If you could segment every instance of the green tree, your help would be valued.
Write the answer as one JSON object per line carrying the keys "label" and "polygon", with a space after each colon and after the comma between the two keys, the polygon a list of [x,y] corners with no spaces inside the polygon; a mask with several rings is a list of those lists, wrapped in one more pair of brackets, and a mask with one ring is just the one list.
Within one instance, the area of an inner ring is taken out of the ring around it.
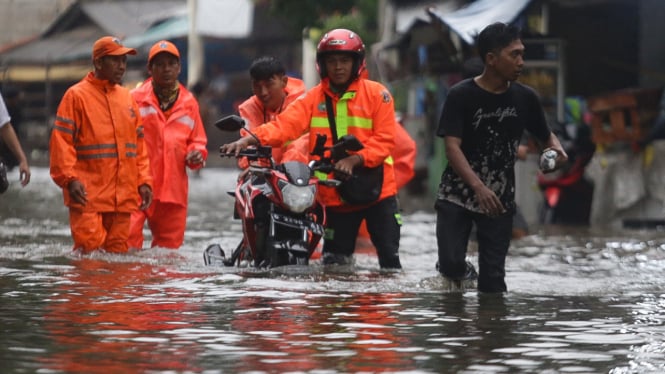
{"label": "green tree", "polygon": [[[267,2],[271,13],[287,22],[291,27],[295,35],[300,35],[305,28],[317,28],[323,30],[338,28],[346,28],[351,29],[360,35],[367,46],[376,41],[378,12],[378,0],[336,0],[332,1],[310,0],[272,0]],[[266,0],[257,0],[257,2],[266,2]]]}

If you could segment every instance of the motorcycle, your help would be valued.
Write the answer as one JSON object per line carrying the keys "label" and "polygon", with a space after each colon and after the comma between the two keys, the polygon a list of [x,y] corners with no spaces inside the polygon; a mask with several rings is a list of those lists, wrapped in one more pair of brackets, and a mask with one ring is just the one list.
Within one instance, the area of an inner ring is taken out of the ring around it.
{"label": "motorcycle", "polygon": [[541,223],[546,224],[566,224],[589,225],[591,205],[593,191],[593,183],[585,175],[585,171],[595,152],[595,145],[591,140],[590,128],[585,125],[578,125],[572,124],[567,127],[561,124],[554,124],[553,130],[559,139],[569,158],[567,164],[557,171],[546,174],[539,172],[537,176],[538,185],[543,194],[543,200],[540,217]]}
{"label": "motorcycle", "polygon": [[[272,157],[272,147],[259,144],[241,151],[238,155],[232,154],[220,154],[221,157],[245,157],[249,163],[248,169],[238,181],[234,191],[228,193],[235,198],[234,217],[242,222],[243,238],[227,259],[224,249],[218,244],[212,244],[204,250],[204,261],[206,265],[242,266],[252,265],[257,268],[271,268],[287,265],[307,265],[324,233],[325,209],[316,199],[317,185],[336,187],[342,182],[336,179],[318,179],[314,172],[319,171],[327,174],[333,171],[334,160],[339,159],[341,153],[360,150],[363,146],[354,136],[348,136],[331,147],[324,146],[328,137],[319,134],[312,154],[315,158],[307,164],[299,161],[289,161],[276,165]],[[236,131],[243,129],[258,141],[257,137],[246,128],[244,119],[236,115],[231,115],[216,121],[215,126],[224,131]]]}

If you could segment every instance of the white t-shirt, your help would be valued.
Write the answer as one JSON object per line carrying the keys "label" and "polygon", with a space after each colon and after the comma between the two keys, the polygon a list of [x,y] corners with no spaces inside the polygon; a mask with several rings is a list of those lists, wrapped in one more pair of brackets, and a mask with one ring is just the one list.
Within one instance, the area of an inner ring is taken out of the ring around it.
{"label": "white t-shirt", "polygon": [[4,100],[1,93],[0,94],[0,128],[1,128],[6,124],[10,122],[11,118],[6,107]]}

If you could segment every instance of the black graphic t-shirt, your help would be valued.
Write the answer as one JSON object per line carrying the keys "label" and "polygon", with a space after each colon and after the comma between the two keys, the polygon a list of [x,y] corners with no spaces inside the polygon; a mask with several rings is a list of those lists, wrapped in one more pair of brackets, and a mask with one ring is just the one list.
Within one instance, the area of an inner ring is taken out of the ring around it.
{"label": "black graphic t-shirt", "polygon": [[[461,149],[472,169],[489,189],[496,194],[506,209],[511,212],[515,210],[515,176],[514,169],[517,148],[525,128],[533,136],[542,142],[549,140],[550,132],[537,94],[530,88],[514,81],[505,92],[500,94],[491,93],[480,88],[473,79],[467,79],[452,87],[445,101],[437,132],[438,137],[452,136],[462,138]],[[455,203],[475,212],[481,212],[474,191],[455,172],[449,164],[442,175],[437,198]]]}

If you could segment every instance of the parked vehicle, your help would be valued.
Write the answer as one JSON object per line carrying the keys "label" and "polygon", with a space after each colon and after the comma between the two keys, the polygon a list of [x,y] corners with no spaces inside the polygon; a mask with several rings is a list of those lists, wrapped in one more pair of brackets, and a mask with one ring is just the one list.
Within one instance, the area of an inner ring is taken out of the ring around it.
{"label": "parked vehicle", "polygon": [[543,201],[540,214],[541,223],[550,224],[589,225],[593,188],[593,182],[585,176],[585,171],[595,152],[595,145],[591,140],[591,129],[586,125],[569,124],[571,125],[554,124],[553,128],[569,158],[567,164],[555,172],[545,174],[539,171],[537,178],[538,185],[543,194]]}
{"label": "parked vehicle", "polygon": [[[237,157],[245,157],[249,163],[249,168],[239,180],[231,195],[235,197],[235,206],[234,217],[242,221],[243,238],[228,258],[219,244],[211,244],[204,252],[205,265],[241,266],[246,265],[261,268],[270,268],[286,265],[307,265],[324,233],[325,209],[316,199],[317,187],[320,184],[336,187],[342,182],[336,179],[319,179],[315,177],[315,170],[327,173],[333,171],[334,156],[347,150],[359,150],[363,145],[353,136],[345,137],[332,147],[325,147],[326,135],[320,135],[312,153],[316,159],[308,164],[297,161],[288,161],[281,164],[275,164],[272,158],[272,148],[261,144],[243,150]],[[233,115],[221,119],[214,125],[225,131],[236,131],[242,128],[251,134],[241,117]],[[222,157],[236,157],[235,154],[221,154]]]}

